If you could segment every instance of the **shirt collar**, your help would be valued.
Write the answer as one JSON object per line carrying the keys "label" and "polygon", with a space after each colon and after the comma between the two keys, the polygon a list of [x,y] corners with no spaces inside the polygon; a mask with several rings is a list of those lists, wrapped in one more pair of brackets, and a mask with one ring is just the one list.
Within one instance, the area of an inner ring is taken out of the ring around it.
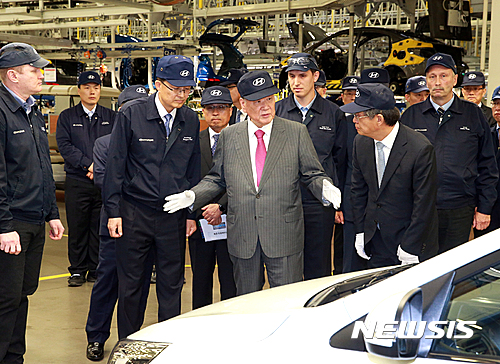
{"label": "shirt collar", "polygon": [[161,103],[159,99],[158,93],[156,93],[155,98],[155,103],[159,116],[164,120],[166,120],[166,115],[169,114],[172,116],[171,120],[174,120],[175,118],[177,109],[175,108],[169,113],[164,107]]}
{"label": "shirt collar", "polygon": [[81,104],[84,111],[89,117],[92,117],[96,110],[97,106],[97,103],[92,110],[90,110],[83,105],[83,103]]}
{"label": "shirt collar", "polygon": [[254,136],[255,132],[260,129],[261,130],[267,135],[270,136],[271,131],[274,120],[269,123],[270,124],[265,125],[261,128],[259,128],[250,120],[248,120],[248,132],[250,137]]}
{"label": "shirt collar", "polygon": [[455,98],[455,97],[454,93],[453,96],[450,101],[441,106],[437,104],[433,101],[431,96],[428,97],[429,100],[436,111],[440,108],[441,108],[445,111],[447,111],[451,106],[452,105]]}
{"label": "shirt collar", "polygon": [[28,115],[31,111],[31,107],[35,104],[35,100],[33,96],[29,96],[27,100],[24,100],[21,98],[9,88],[4,84],[4,86],[6,89],[15,99],[23,108]]}
{"label": "shirt collar", "polygon": [[[392,149],[394,143],[398,132],[399,130],[399,121],[398,123],[397,121],[392,130],[384,139],[379,142],[381,142],[385,145],[384,146],[390,149]],[[373,141],[377,142],[377,140],[375,140]]]}
{"label": "shirt collar", "polygon": [[[316,99],[317,95],[316,91],[315,94],[315,95],[312,101],[307,105],[305,107],[307,110],[308,112],[309,110]],[[302,109],[304,106],[301,105],[298,101],[295,95],[293,95],[293,99],[296,105],[299,109]]]}

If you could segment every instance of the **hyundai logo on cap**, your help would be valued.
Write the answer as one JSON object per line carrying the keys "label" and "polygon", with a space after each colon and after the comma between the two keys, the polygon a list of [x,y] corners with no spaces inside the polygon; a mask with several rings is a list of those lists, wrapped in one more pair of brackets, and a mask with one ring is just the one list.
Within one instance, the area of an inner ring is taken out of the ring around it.
{"label": "hyundai logo on cap", "polygon": [[486,81],[485,77],[483,73],[479,71],[470,71],[466,73],[465,73],[464,77],[462,81],[461,87],[468,86],[485,86],[486,82]]}
{"label": "hyundai logo on cap", "polygon": [[452,56],[448,54],[444,53],[436,53],[436,54],[430,57],[427,61],[425,72],[426,73],[428,72],[431,67],[437,65],[451,69],[455,74],[457,74],[457,70],[455,62]]}
{"label": "hyundai logo on cap", "polygon": [[405,94],[407,94],[411,92],[416,93],[418,93],[424,91],[429,91],[428,86],[427,88],[426,80],[424,76],[413,76],[407,80],[405,87]]}
{"label": "hyundai logo on cap", "polygon": [[262,78],[258,78],[254,80],[252,84],[257,87],[264,85],[266,81],[265,80],[265,79],[261,77]]}
{"label": "hyundai logo on cap", "polygon": [[375,67],[374,68],[370,68],[364,69],[361,73],[361,77],[359,83],[359,84],[374,83],[380,83],[385,84],[388,86],[390,82],[390,77],[389,73],[386,69]]}
{"label": "hyundai logo on cap", "polygon": [[476,74],[471,73],[471,74],[468,75],[468,78],[471,79],[475,79],[477,77]]}
{"label": "hyundai logo on cap", "polygon": [[139,93],[147,94],[146,93],[146,89],[143,87],[138,87],[137,89],[136,87],[136,92]]}
{"label": "hyundai logo on cap", "polygon": [[420,86],[426,86],[426,81],[422,81],[424,80],[418,82],[419,87]]}
{"label": "hyundai logo on cap", "polygon": [[155,77],[169,82],[173,87],[192,87],[196,86],[193,75],[194,75],[194,66],[192,60],[188,57],[176,55],[167,55],[160,59],[157,65]]}
{"label": "hyundai logo on cap", "polygon": [[180,74],[182,77],[186,77],[189,76],[190,72],[188,70],[184,70],[180,72]]}
{"label": "hyundai logo on cap", "polygon": [[220,96],[222,95],[222,91],[217,89],[213,90],[210,93],[210,95],[215,96]]}
{"label": "hyundai logo on cap", "polygon": [[377,78],[379,77],[379,73],[377,72],[370,72],[368,75],[368,77],[373,78],[371,79]]}
{"label": "hyundai logo on cap", "polygon": [[435,61],[441,60],[444,58],[441,56],[436,56],[432,59]]}
{"label": "hyundai logo on cap", "polygon": [[88,79],[95,79],[95,76],[93,75],[88,75]]}
{"label": "hyundai logo on cap", "polygon": [[356,90],[356,95],[354,96],[359,97],[360,95],[360,94],[359,90]]}
{"label": "hyundai logo on cap", "polygon": [[357,84],[358,82],[359,81],[355,78],[351,78],[349,81],[349,83],[353,84]]}
{"label": "hyundai logo on cap", "polygon": [[228,104],[228,105],[232,104],[232,100],[230,92],[227,88],[220,86],[213,86],[205,89],[202,94],[201,105],[203,106],[211,104]]}

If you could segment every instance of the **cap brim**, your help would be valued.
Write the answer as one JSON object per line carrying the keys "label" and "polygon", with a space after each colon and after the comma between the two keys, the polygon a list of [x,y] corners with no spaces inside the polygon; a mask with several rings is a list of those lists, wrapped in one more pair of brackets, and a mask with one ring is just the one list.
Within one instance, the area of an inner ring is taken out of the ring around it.
{"label": "cap brim", "polygon": [[319,71],[317,70],[319,69],[309,67],[309,66],[304,65],[300,65],[296,64],[297,65],[287,66],[285,71],[287,72],[295,70],[305,72],[309,70]]}
{"label": "cap brim", "polygon": [[485,84],[482,82],[473,82],[475,81],[468,82],[464,82],[466,81],[462,82],[462,83],[460,87],[469,86],[481,86]]}
{"label": "cap brim", "polygon": [[353,85],[351,86],[342,87],[341,90],[356,90],[357,88],[358,87]]}
{"label": "cap brim", "polygon": [[456,67],[454,68],[447,64],[443,62],[436,62],[431,65],[426,67],[425,72],[426,73],[428,72],[429,68],[436,65],[440,65],[447,68],[451,69],[456,74],[458,73]]}
{"label": "cap brim", "polygon": [[413,92],[414,93],[418,93],[424,91],[429,91],[428,87],[421,87],[414,90],[411,90],[405,93]]}
{"label": "cap brim", "polygon": [[354,114],[360,112],[361,112],[372,109],[372,107],[368,107],[359,105],[354,102],[351,102],[351,103],[344,105],[340,107],[341,111],[348,113]]}
{"label": "cap brim", "polygon": [[[250,101],[254,101],[262,99],[262,98],[270,96],[275,94],[279,92],[279,91],[276,86],[273,85],[273,86],[262,90],[251,94],[249,95],[241,96],[243,98]],[[241,91],[240,94],[241,95]]]}
{"label": "cap brim", "polygon": [[492,99],[492,101],[498,99],[500,99],[500,95],[495,95],[497,96],[492,97],[491,101]]}
{"label": "cap brim", "polygon": [[185,87],[189,86],[191,87],[195,87],[196,85],[195,81],[190,79],[191,80],[174,80],[166,79],[170,84],[176,87]]}
{"label": "cap brim", "polygon": [[37,61],[29,63],[32,66],[38,68],[43,68],[49,64],[51,62],[43,58],[41,58],[37,60]]}

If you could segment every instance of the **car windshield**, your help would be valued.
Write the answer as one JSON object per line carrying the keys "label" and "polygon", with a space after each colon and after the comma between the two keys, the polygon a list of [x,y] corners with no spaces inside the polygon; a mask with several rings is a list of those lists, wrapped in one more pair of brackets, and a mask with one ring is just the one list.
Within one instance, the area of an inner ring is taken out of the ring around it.
{"label": "car windshield", "polygon": [[369,273],[354,277],[333,285],[325,289],[318,293],[310,299],[308,301],[305,305],[305,307],[315,307],[330,303],[341,298],[355,293],[382,281],[413,266],[414,265],[406,265],[402,266],[392,267],[388,269],[374,273]]}

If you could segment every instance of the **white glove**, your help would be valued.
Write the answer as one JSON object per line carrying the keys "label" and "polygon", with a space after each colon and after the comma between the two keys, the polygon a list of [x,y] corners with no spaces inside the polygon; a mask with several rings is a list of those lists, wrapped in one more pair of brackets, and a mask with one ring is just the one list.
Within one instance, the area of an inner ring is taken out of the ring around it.
{"label": "white glove", "polygon": [[358,233],[357,235],[356,233],[355,244],[355,248],[357,252],[358,255],[362,258],[368,260],[370,260],[371,257],[367,256],[366,252],[365,254],[364,245],[365,245],[364,240],[364,233]]}
{"label": "white glove", "polygon": [[419,259],[418,256],[405,252],[401,247],[402,246],[398,246],[397,254],[398,258],[402,263],[401,265],[405,265],[410,264],[419,263]]}
{"label": "white glove", "polygon": [[195,193],[190,190],[184,190],[186,191],[176,194],[170,195],[165,198],[166,202],[163,207],[164,211],[169,213],[173,213],[179,210],[186,208],[194,204],[195,198]]}
{"label": "white glove", "polygon": [[327,180],[325,178],[323,181],[323,187],[322,192],[324,199],[325,199],[332,203],[334,208],[337,210],[339,209],[341,202],[341,191]]}

